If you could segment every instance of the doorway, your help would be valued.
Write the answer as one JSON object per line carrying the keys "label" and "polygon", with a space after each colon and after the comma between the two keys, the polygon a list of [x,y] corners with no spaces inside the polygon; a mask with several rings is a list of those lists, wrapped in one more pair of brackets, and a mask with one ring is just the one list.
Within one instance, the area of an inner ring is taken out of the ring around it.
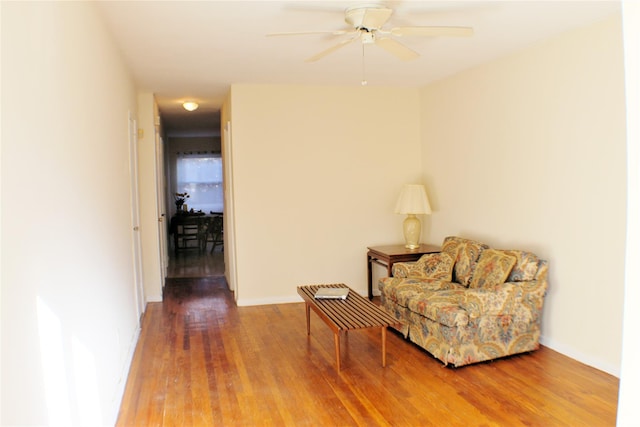
{"label": "doorway", "polygon": [[[167,226],[167,244],[169,259],[166,278],[194,278],[217,277],[225,275],[224,245],[220,243],[213,243],[214,218],[222,218],[224,210],[224,186],[222,168],[222,155],[220,135],[196,136],[185,134],[173,134],[167,132],[165,148],[165,165],[166,209],[169,219]],[[189,244],[184,244],[178,237],[178,224],[186,221],[200,223],[195,232],[204,235],[204,241],[199,238]]]}

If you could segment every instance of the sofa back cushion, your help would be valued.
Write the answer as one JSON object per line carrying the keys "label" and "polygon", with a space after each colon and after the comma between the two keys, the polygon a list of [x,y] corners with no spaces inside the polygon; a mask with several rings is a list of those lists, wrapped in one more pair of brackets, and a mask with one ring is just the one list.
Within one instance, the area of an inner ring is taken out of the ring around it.
{"label": "sofa back cushion", "polygon": [[486,249],[481,254],[468,288],[479,289],[492,289],[506,281],[514,266],[517,260],[515,256],[504,251],[492,249]]}
{"label": "sofa back cushion", "polygon": [[516,262],[507,279],[507,282],[519,282],[535,280],[535,277],[538,270],[540,259],[532,253],[520,250],[504,250],[503,252],[516,257]]}
{"label": "sofa back cushion", "polygon": [[412,267],[407,277],[418,278],[437,279],[441,280],[452,281],[452,273],[455,260],[449,253],[443,252],[438,253],[424,254]]}
{"label": "sofa back cushion", "polygon": [[449,236],[444,239],[442,251],[451,255],[455,261],[453,272],[453,281],[466,286],[470,284],[477,262],[482,252],[490,247],[488,245],[475,241],[454,236]]}

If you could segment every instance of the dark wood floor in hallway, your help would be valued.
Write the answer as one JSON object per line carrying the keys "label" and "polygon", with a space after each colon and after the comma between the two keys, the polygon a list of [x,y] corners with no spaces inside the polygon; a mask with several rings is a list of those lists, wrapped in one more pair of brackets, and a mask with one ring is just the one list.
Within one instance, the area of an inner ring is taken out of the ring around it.
{"label": "dark wood floor in hallway", "polygon": [[218,249],[213,252],[208,251],[186,250],[176,253],[171,251],[167,274],[167,277],[171,279],[178,278],[195,278],[223,276],[225,272],[224,259],[224,253]]}
{"label": "dark wood floor in hallway", "polygon": [[563,426],[614,426],[616,416],[618,379],[543,347],[538,351],[493,362],[467,366],[459,369],[448,368],[394,332],[387,335],[387,368],[380,365],[380,335],[378,330],[356,331],[342,337],[341,373],[335,370],[333,336],[328,327],[312,314],[310,336],[306,335],[304,303],[237,307],[223,277],[193,278],[178,277],[167,280],[164,303],[149,303],[132,365],[118,422],[118,426],[261,426],[272,425],[311,426]]}

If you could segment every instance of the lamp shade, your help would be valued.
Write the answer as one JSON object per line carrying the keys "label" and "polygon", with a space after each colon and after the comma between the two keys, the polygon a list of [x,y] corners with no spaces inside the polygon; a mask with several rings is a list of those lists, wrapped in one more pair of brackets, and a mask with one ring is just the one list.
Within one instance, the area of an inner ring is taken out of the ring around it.
{"label": "lamp shade", "polygon": [[405,184],[397,201],[395,209],[395,213],[400,214],[430,214],[431,210],[424,186],[419,184]]}

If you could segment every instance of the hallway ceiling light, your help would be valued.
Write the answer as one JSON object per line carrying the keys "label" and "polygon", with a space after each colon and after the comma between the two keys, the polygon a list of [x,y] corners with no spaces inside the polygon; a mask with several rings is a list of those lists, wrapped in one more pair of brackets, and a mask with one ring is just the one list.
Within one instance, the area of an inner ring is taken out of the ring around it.
{"label": "hallway ceiling light", "polygon": [[184,109],[188,111],[195,111],[198,107],[199,106],[196,102],[190,101],[186,101],[188,102],[184,102],[183,105]]}

